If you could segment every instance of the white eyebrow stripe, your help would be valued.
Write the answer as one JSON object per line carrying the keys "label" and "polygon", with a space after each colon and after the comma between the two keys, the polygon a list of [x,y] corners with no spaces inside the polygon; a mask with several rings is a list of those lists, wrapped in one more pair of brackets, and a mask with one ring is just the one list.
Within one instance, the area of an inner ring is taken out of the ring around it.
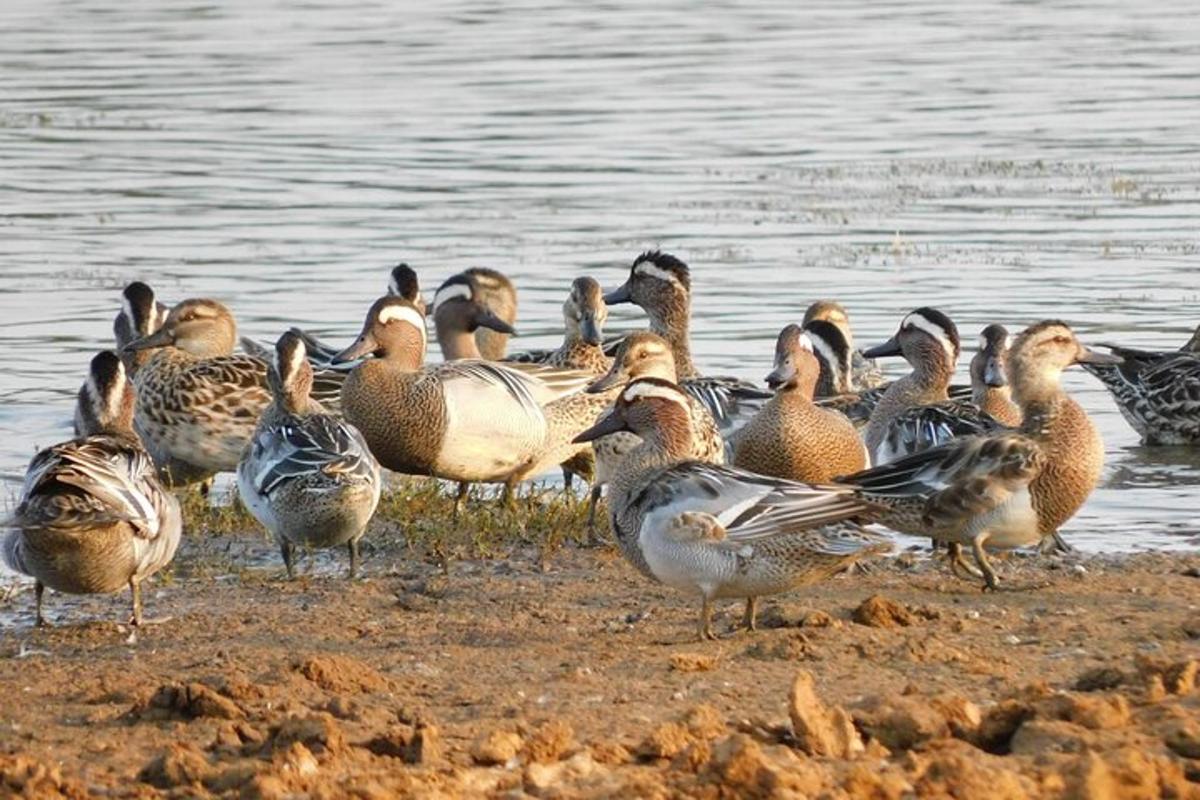
{"label": "white eyebrow stripe", "polygon": [[800,348],[809,352],[813,352],[814,348],[814,344],[811,338],[805,333],[801,333],[798,338],[798,344]]}
{"label": "white eyebrow stripe", "polygon": [[392,274],[389,279],[389,283],[388,294],[397,296],[401,295],[399,283],[395,274]]}
{"label": "white eyebrow stripe", "polygon": [[644,381],[639,381],[628,387],[624,393],[625,402],[631,402],[636,399],[643,398],[657,398],[671,401],[686,409],[687,405],[683,396],[679,391]]}
{"label": "white eyebrow stripe", "polygon": [[813,347],[815,354],[818,354],[826,362],[830,369],[836,372],[840,369],[840,360],[828,342],[820,336],[809,334],[806,335]]}
{"label": "white eyebrow stripe", "polygon": [[423,342],[426,337],[426,332],[424,318],[416,309],[406,305],[388,305],[380,313],[378,319],[380,323],[385,324],[394,321],[405,322],[419,329]]}
{"label": "white eyebrow stripe", "polygon": [[952,364],[956,361],[955,348],[942,327],[920,314],[911,312],[903,321],[901,327],[906,327],[910,324],[938,340],[946,352]]}
{"label": "white eyebrow stripe", "polygon": [[461,298],[467,300],[472,300],[472,292],[469,285],[462,283],[456,283],[440,288],[436,293],[434,299],[434,313],[438,310],[443,303],[456,298]]}
{"label": "white eyebrow stripe", "polygon": [[670,271],[659,267],[651,261],[643,261],[636,266],[634,270],[635,273],[652,277],[669,282],[681,288],[682,286],[677,277]]}

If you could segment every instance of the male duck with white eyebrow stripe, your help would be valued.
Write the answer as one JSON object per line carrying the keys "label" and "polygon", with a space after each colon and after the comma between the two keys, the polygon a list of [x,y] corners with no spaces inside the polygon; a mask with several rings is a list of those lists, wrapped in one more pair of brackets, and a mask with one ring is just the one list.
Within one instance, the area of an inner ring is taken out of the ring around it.
{"label": "male duck with white eyebrow stripe", "polygon": [[610,305],[629,302],[640,306],[649,317],[651,330],[669,342],[675,362],[677,379],[683,388],[707,406],[717,422],[726,441],[731,441],[741,427],[772,397],[772,393],[734,377],[701,376],[692,361],[690,347],[690,270],[683,261],[672,255],[656,250],[642,253],[633,262],[628,279],[622,286],[606,294],[603,300]]}
{"label": "male duck with white eyebrow stripe", "polygon": [[949,400],[948,390],[961,348],[958,330],[948,316],[935,308],[923,307],[913,311],[904,318],[896,334],[884,343],[865,351],[864,355],[869,358],[902,355],[914,369],[910,374],[891,383],[873,410],[864,435],[868,452],[875,464],[888,426],[896,415],[910,407]]}

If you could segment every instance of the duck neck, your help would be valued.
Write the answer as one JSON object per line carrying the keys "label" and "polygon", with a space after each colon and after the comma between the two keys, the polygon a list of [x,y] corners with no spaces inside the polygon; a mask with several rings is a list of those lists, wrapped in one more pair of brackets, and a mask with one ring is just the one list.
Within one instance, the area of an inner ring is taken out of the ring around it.
{"label": "duck neck", "polygon": [[437,326],[437,339],[445,360],[478,359],[483,358],[473,334],[461,329],[448,330],[443,326]]}
{"label": "duck neck", "polygon": [[1001,407],[1011,402],[1011,391],[1008,386],[995,387],[977,383],[972,388],[972,402],[985,411],[991,408]]}
{"label": "duck neck", "polygon": [[954,365],[945,351],[938,347],[936,352],[927,352],[911,361],[913,368],[911,375],[914,383],[922,388],[945,391],[952,379],[954,371]]}
{"label": "duck neck", "polygon": [[694,378],[699,374],[694,365],[690,350],[690,312],[685,302],[671,304],[648,312],[652,331],[666,340],[671,346],[676,366],[676,372],[679,380]]}
{"label": "duck neck", "polygon": [[1012,394],[1023,415],[1021,432],[1036,438],[1048,438],[1064,406],[1069,399],[1061,387],[1059,372],[1046,371],[1025,375],[1018,374],[1012,384]]}

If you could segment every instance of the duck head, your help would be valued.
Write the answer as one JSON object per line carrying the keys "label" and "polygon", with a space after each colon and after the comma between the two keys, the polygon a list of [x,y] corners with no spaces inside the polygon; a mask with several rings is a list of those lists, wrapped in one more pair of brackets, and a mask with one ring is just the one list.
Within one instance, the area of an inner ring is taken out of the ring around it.
{"label": "duck head", "polygon": [[1059,320],[1045,320],[1029,327],[1016,337],[1008,354],[1007,376],[1012,388],[1014,400],[1023,408],[1028,404],[1057,394],[1062,371],[1073,364],[1117,365],[1124,362],[1120,357],[1091,350],[1078,341],[1074,332],[1066,323]]}
{"label": "duck head", "polygon": [[852,382],[852,350],[841,329],[834,323],[818,319],[805,323],[804,329],[812,345],[819,367],[819,378],[814,392],[816,396],[825,397],[847,394],[853,391]]}
{"label": "duck head", "polygon": [[423,363],[426,344],[425,317],[412,302],[402,297],[389,295],[375,300],[368,312],[361,332],[355,342],[332,358],[332,363],[345,363],[369,356],[393,360],[409,369],[418,369]]}
{"label": "duck head", "polygon": [[673,382],[655,378],[641,378],[631,382],[621,390],[611,411],[573,439],[575,443],[589,442],[615,432],[630,431],[647,440],[675,443],[685,453],[690,451],[692,435],[690,407],[685,393]]}
{"label": "duck head", "polygon": [[198,358],[213,358],[232,354],[237,337],[235,320],[227,307],[215,300],[202,298],[184,300],[171,309],[161,327],[156,331],[132,341],[122,349],[127,352],[172,346],[185,351]]}
{"label": "duck head", "polygon": [[388,294],[401,297],[407,300],[425,316],[426,310],[425,300],[420,293],[419,281],[416,272],[406,263],[402,262],[393,267],[389,277]]}
{"label": "duck head", "polygon": [[987,326],[981,333],[978,350],[971,360],[970,367],[972,385],[990,388],[1002,388],[1008,385],[1006,366],[1011,339],[1006,328],[998,323]]}
{"label": "duck head", "polygon": [[648,331],[640,331],[628,335],[619,345],[609,372],[589,385],[585,391],[589,393],[598,393],[639,378],[656,378],[673,384],[676,379],[676,369],[671,345],[662,337]]}
{"label": "duck head", "polygon": [[850,349],[853,350],[853,339],[848,314],[845,309],[839,302],[831,300],[817,300],[807,308],[801,326],[807,329],[812,322],[822,321],[830,323],[837,327],[846,341]]}
{"label": "duck head", "polygon": [[945,314],[934,308],[922,307],[911,312],[903,319],[897,332],[886,342],[864,351],[863,355],[868,358],[902,355],[914,369],[943,372],[948,376],[952,374],[961,349],[961,345],[957,327]]}
{"label": "duck head", "polygon": [[268,368],[268,383],[275,399],[281,408],[291,413],[302,413],[307,409],[313,382],[313,369],[307,358],[307,350],[303,338],[295,332],[287,331],[276,341],[274,357]]}
{"label": "duck head", "polygon": [[512,326],[499,317],[485,305],[479,288],[474,278],[463,272],[445,281],[436,292],[433,303],[433,316],[437,337],[445,359],[480,358],[473,336],[474,332],[481,327],[511,335],[516,333]]}
{"label": "duck head", "polygon": [[820,374],[820,365],[814,353],[813,342],[800,326],[793,324],[785,327],[778,336],[775,353],[774,368],[766,377],[765,381],[769,388],[778,391],[788,391],[797,390],[811,398]]}
{"label": "duck head", "polygon": [[573,281],[571,291],[563,306],[564,322],[568,331],[573,333],[588,345],[599,346],[603,344],[602,331],[608,312],[600,285],[595,279],[588,277],[580,277]]}
{"label": "duck head", "polygon": [[135,397],[124,363],[114,351],[106,350],[96,354],[91,361],[85,386],[85,397],[91,408],[90,428],[80,432],[85,436],[104,434],[131,434]]}

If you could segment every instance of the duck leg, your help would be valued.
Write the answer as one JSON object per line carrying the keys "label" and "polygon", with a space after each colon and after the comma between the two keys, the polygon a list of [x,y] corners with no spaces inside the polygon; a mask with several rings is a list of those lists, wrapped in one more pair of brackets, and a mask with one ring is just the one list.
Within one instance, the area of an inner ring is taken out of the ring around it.
{"label": "duck leg", "polygon": [[758,597],[752,596],[746,599],[745,611],[743,617],[742,626],[748,631],[757,631],[756,617],[757,613],[757,605]]}
{"label": "duck leg", "polygon": [[35,581],[35,627],[47,627],[47,622],[43,614],[43,599],[45,588],[44,584],[40,581]]}
{"label": "duck leg", "polygon": [[574,472],[566,466],[562,466],[561,469],[563,477],[564,487],[564,492],[570,493],[573,487]]}
{"label": "duck leg", "polygon": [[135,577],[131,577],[129,583],[132,599],[132,611],[129,624],[133,626],[142,626],[142,601],[140,587],[140,581]]}
{"label": "duck leg", "polygon": [[712,629],[712,603],[710,597],[704,596],[698,628],[698,632],[700,641],[715,641],[717,637]]}
{"label": "duck leg", "polygon": [[457,521],[469,492],[470,487],[470,483],[459,481],[453,509],[453,519]]}
{"label": "duck leg", "polygon": [[990,564],[984,549],[984,545],[989,536],[989,532],[985,531],[976,536],[972,541],[972,548],[974,556],[979,568],[983,574],[985,581],[984,591],[997,589],[999,582],[998,577],[994,569]]}
{"label": "duck leg", "polygon": [[356,579],[359,556],[358,539],[353,539],[348,543],[349,559],[349,577],[351,580]]}
{"label": "duck leg", "polygon": [[516,482],[511,478],[505,480],[504,487],[501,497],[502,504],[507,511],[514,512],[517,510],[514,486]]}
{"label": "duck leg", "polygon": [[281,554],[285,565],[287,578],[290,580],[294,578],[294,546],[287,540],[281,538],[280,543]]}
{"label": "duck leg", "polygon": [[947,555],[953,574],[961,579],[968,580],[972,577],[978,579],[984,577],[984,573],[976,567],[965,560],[961,544],[956,542],[949,542],[948,547]]}
{"label": "duck leg", "polygon": [[589,495],[589,504],[587,525],[588,531],[588,543],[592,545],[599,545],[601,541],[596,529],[596,517],[598,504],[601,498],[602,488],[602,484],[595,484],[591,489]]}

